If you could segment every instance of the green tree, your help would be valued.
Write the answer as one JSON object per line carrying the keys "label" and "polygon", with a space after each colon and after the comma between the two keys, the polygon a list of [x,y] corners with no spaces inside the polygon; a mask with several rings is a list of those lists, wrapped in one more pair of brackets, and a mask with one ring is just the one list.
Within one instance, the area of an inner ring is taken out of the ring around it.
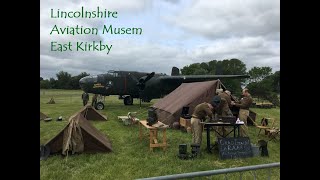
{"label": "green tree", "polygon": [[58,89],[57,82],[58,81],[53,78],[51,78],[49,79],[50,87],[48,88],[53,89]]}
{"label": "green tree", "polygon": [[49,80],[44,80],[40,81],[40,89],[50,89],[51,87]]}
{"label": "green tree", "polygon": [[[233,58],[234,59],[227,60],[227,59],[222,61],[222,70],[223,74],[228,75],[246,75],[246,66],[241,60]],[[240,86],[247,80],[243,78],[244,79],[223,79],[221,80],[224,85],[234,94],[237,96],[240,96],[242,91],[242,87]]]}
{"label": "green tree", "polygon": [[269,101],[275,105],[280,107],[280,101],[278,97],[278,95],[280,92],[280,71],[275,72],[275,73],[265,77],[265,78],[257,82],[253,82],[249,83],[247,87],[249,90],[252,96],[257,97],[258,97],[258,101],[261,98]]}
{"label": "green tree", "polygon": [[[181,69],[181,73],[184,75],[206,75],[210,74],[213,75],[217,74],[232,75],[245,75],[246,73],[246,66],[241,60],[237,59],[229,59],[231,60],[225,59],[227,60],[220,61],[214,60],[207,62],[200,63],[196,63],[186,66]],[[221,79],[222,83],[231,91],[238,96],[241,92],[241,86],[245,81],[245,79]]]}
{"label": "green tree", "polygon": [[208,71],[206,69],[198,68],[200,69],[196,69],[193,73],[193,75],[204,75],[208,74]]}
{"label": "green tree", "polygon": [[72,89],[80,89],[79,82],[80,79],[86,76],[87,76],[91,75],[85,72],[80,73],[79,75],[75,76],[74,75],[71,79],[71,85]]}
{"label": "green tree", "polygon": [[181,74],[186,75],[194,75],[194,73],[196,70],[201,68],[200,65],[200,63],[195,63],[193,64],[192,64],[188,66],[183,67],[181,70]]}
{"label": "green tree", "polygon": [[277,71],[269,77],[272,79],[273,83],[272,82],[273,92],[274,92],[278,94],[280,93],[280,71]]}
{"label": "green tree", "polygon": [[71,89],[71,74],[70,74],[67,72],[61,71],[56,74],[57,78],[57,82],[56,84],[58,89]]}
{"label": "green tree", "polygon": [[219,61],[215,60],[212,60],[208,62],[209,70],[210,74],[216,74],[216,70],[217,62]]}
{"label": "green tree", "polygon": [[72,75],[67,72],[61,71],[56,74],[57,78],[57,80],[53,78],[48,79],[50,80],[44,80],[41,76],[40,79],[40,88],[47,89],[80,89],[79,82],[79,80],[83,77],[91,75],[85,72],[81,72],[79,75],[75,76],[70,76]]}
{"label": "green tree", "polygon": [[251,95],[255,97],[258,97],[258,99],[266,97],[272,93],[272,82],[270,78],[257,82],[253,82],[247,85],[247,87],[249,90]]}
{"label": "green tree", "polygon": [[202,69],[206,71],[206,73],[210,72],[210,68],[208,64],[209,63],[203,63],[205,62],[202,63],[199,65],[201,69]]}
{"label": "green tree", "polygon": [[248,73],[249,73],[251,82],[257,82],[261,81],[267,77],[267,76],[271,75],[272,72],[272,68],[270,67],[252,67],[254,68],[250,69]]}

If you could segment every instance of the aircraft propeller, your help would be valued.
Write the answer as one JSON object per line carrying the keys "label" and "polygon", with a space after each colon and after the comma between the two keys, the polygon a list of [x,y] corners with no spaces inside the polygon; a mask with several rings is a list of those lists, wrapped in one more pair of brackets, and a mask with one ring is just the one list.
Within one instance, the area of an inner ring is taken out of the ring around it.
{"label": "aircraft propeller", "polygon": [[155,73],[153,72],[151,73],[146,76],[140,78],[137,84],[137,86],[138,86],[140,90],[144,90],[145,86],[145,83],[153,77]]}
{"label": "aircraft propeller", "polygon": [[145,87],[145,83],[151,79],[155,74],[155,72],[151,72],[153,73],[147,74],[147,76],[142,77],[138,80],[136,77],[131,74],[130,75],[137,83],[136,85],[138,86],[139,90],[140,108],[141,106],[141,95]]}

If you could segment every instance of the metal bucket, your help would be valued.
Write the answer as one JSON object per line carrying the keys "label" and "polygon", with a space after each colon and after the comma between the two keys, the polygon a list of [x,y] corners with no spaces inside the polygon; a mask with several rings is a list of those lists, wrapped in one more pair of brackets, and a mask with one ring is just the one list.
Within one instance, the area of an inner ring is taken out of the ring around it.
{"label": "metal bucket", "polygon": [[259,147],[255,145],[251,144],[252,152],[254,157],[257,156],[261,155],[260,154]]}

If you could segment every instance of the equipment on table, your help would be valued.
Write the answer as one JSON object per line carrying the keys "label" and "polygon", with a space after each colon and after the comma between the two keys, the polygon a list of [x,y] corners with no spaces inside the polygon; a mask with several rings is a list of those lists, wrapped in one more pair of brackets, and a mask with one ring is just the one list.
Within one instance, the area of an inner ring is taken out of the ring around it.
{"label": "equipment on table", "polygon": [[155,110],[155,108],[152,108],[152,107],[148,109],[148,112],[147,125],[151,126],[156,123],[157,123],[158,119],[157,121],[157,116]]}

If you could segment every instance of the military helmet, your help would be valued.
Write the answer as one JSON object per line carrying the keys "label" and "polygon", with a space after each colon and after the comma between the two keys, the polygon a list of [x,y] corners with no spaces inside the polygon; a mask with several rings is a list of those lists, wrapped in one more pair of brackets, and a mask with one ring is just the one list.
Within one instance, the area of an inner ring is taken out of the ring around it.
{"label": "military helmet", "polygon": [[214,96],[210,104],[215,107],[219,106],[219,105],[221,101],[221,97],[219,96]]}

